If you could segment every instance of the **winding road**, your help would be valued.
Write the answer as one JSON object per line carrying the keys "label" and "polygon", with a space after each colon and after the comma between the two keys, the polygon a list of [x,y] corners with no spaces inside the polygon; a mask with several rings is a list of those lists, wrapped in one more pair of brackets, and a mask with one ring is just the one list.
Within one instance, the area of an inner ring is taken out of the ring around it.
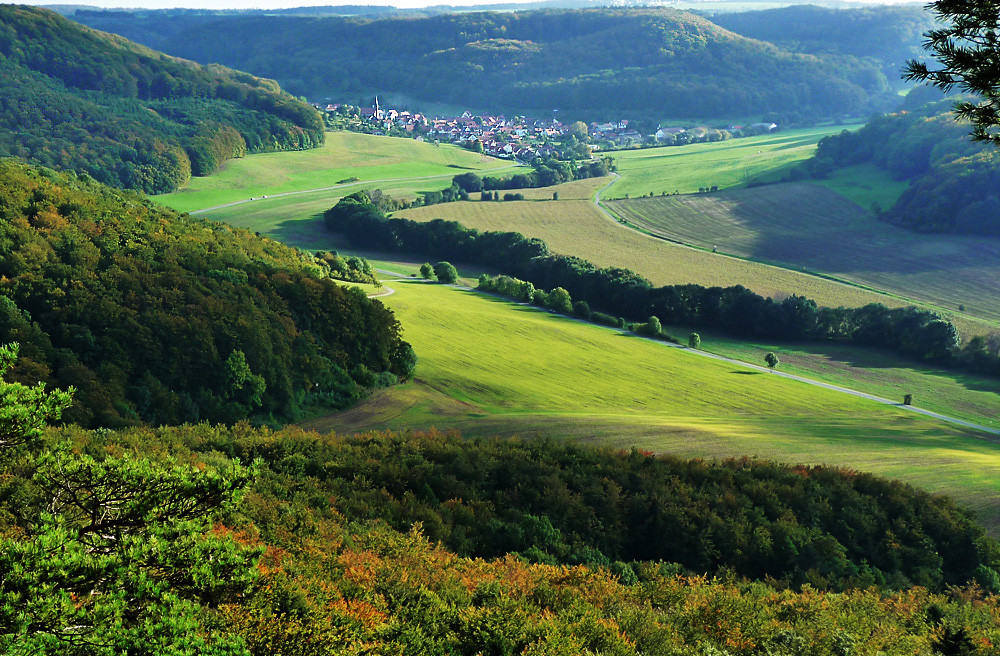
{"label": "winding road", "polygon": [[[870,400],[879,403],[903,409],[948,423],[992,435],[1000,435],[1000,429],[987,426],[945,415],[856,390],[780,371],[773,370],[743,361],[680,345],[644,337],[663,345],[684,350],[698,356],[709,358],[758,371],[770,375],[779,376],[814,386]],[[348,188],[362,185],[379,184],[394,182],[427,180],[445,177],[447,175],[432,175],[409,178],[394,178],[353,182],[313,189],[279,193],[266,196],[257,196],[247,199],[219,205],[190,212],[194,215],[262,200]],[[594,199],[595,206],[602,214],[622,228],[628,230],[633,229],[622,224],[601,205],[601,196],[620,176],[613,174],[614,178],[596,192]],[[397,293],[395,289],[386,286],[383,291],[369,296],[369,298],[382,298]],[[378,273],[399,278],[408,278],[408,276],[384,269],[376,269]],[[565,316],[569,319],[592,325],[597,325],[572,316]],[[522,303],[527,306],[534,307],[540,311],[546,311],[530,304]],[[463,285],[451,285],[465,289],[472,289]],[[499,171],[507,169],[495,169]]]}

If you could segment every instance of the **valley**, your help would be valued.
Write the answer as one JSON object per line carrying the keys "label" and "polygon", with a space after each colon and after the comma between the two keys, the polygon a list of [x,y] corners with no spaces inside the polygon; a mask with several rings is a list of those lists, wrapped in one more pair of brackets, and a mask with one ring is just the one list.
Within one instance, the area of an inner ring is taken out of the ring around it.
{"label": "valley", "polygon": [[[348,7],[105,10],[81,6],[0,8],[0,155],[0,197],[0,653],[40,656],[425,656],[998,656],[1000,615],[1000,161],[992,144],[974,144],[954,117],[957,98],[899,79],[900,61],[943,53],[920,33],[951,20],[953,6],[774,7],[774,3],[699,3],[699,13],[627,2],[620,6]],[[995,105],[964,106],[982,137],[990,115]],[[940,78],[909,62],[910,77],[941,85]],[[987,25],[988,58],[1000,52]]]}

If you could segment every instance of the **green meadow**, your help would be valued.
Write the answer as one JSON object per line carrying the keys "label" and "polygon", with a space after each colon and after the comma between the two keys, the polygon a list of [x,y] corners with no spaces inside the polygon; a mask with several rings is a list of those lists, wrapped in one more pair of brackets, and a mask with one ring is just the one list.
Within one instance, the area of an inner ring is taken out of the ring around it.
{"label": "green meadow", "polygon": [[984,435],[919,416],[904,410],[711,359],[633,336],[465,290],[408,279],[385,280],[397,293],[382,299],[395,312],[420,358],[414,381],[384,391],[347,412],[308,421],[306,427],[340,432],[387,428],[455,428],[470,436],[538,434],[702,457],[753,455],[785,461],[836,464],[896,477],[934,491],[946,492],[971,505],[993,529],[1000,524],[1000,444]]}
{"label": "green meadow", "polygon": [[[395,293],[381,299],[395,311],[420,360],[415,380],[381,392],[347,412],[311,419],[309,427],[349,431],[377,428],[455,428],[470,436],[536,434],[704,457],[753,455],[793,462],[830,463],[874,471],[955,496],[972,505],[993,530],[1000,530],[999,445],[989,437],[896,408],[705,358],[660,344],[478,294],[404,278],[384,281]],[[481,229],[513,229],[545,238],[555,250],[583,256],[600,264],[633,267],[659,284],[692,279],[709,284],[740,283],[768,292],[796,291],[832,304],[857,304],[874,300],[900,305],[904,300],[858,287],[673,244],[616,224],[596,208],[591,199],[606,178],[559,186],[560,200],[552,201],[552,189],[529,190],[524,202],[446,204],[405,212],[415,218],[450,218]],[[208,218],[224,220],[304,248],[353,251],[323,229],[319,214],[353,189],[378,187],[402,198],[445,187],[473,153],[396,140],[385,142],[365,135],[330,135],[332,139],[359,139],[361,152],[350,155],[358,168],[325,172],[329,178],[361,177],[353,187],[260,200],[205,213]],[[781,369],[891,398],[913,392],[918,405],[986,424],[996,391],[989,383],[881,360],[876,353],[785,345],[747,344],[705,335],[705,349],[757,362],[762,348],[771,347],[781,355]],[[269,176],[287,187],[310,190],[317,181],[300,181],[294,165],[283,160],[308,153],[282,153],[236,161],[256,172],[190,193],[197,205],[210,206],[232,192],[238,198],[264,195],[256,180]],[[404,146],[438,151],[448,158],[394,173],[391,182],[381,182],[376,156],[362,153]],[[375,258],[377,267],[410,275],[419,259],[396,254],[357,253]],[[320,151],[313,151],[313,167],[304,175],[322,176]],[[459,265],[468,282],[480,271]],[[273,173],[260,157],[276,160]]]}
{"label": "green meadow", "polygon": [[229,161],[222,170],[210,176],[193,178],[180,191],[155,197],[160,202],[181,211],[194,211],[260,196],[299,192],[330,187],[355,177],[364,182],[427,178],[445,176],[450,177],[466,171],[482,171],[509,168],[510,163],[449,145],[435,145],[405,138],[381,137],[348,132],[327,132],[325,145],[317,149],[259,154]]}
{"label": "green meadow", "polygon": [[846,126],[830,126],[816,128],[782,131],[766,135],[717,142],[610,152],[615,159],[621,178],[613,184],[605,194],[604,198],[618,198],[679,193],[684,194],[697,192],[700,188],[715,186],[720,188],[743,187],[752,182],[774,181],[786,174],[794,165],[811,157],[819,140],[826,136],[841,132]]}
{"label": "green meadow", "polygon": [[[1000,380],[914,362],[883,350],[833,343],[790,343],[766,341],[741,341],[722,335],[696,330],[702,338],[701,350],[752,363],[763,364],[763,355],[770,351],[779,355],[781,371],[895,400],[901,400],[904,394],[913,393],[915,405],[924,409],[1000,429]],[[691,330],[667,326],[667,331],[684,341]]]}

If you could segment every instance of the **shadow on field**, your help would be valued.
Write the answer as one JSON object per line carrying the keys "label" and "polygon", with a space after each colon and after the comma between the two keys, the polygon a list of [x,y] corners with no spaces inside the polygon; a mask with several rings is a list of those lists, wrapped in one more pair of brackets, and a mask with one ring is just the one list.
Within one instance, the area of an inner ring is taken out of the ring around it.
{"label": "shadow on field", "polygon": [[[997,395],[997,401],[1000,405],[1000,381],[955,370],[932,365],[875,349],[866,347],[830,344],[802,343],[782,344],[776,343],[760,347],[778,352],[784,348],[818,358],[825,359],[840,366],[863,370],[913,369],[928,375],[952,380],[970,391],[991,392]],[[797,356],[793,353],[780,356],[790,363],[795,363]]]}
{"label": "shadow on field", "polygon": [[736,370],[734,371],[728,372],[732,374],[745,375],[761,375],[762,372],[754,371],[749,371]]}
{"label": "shadow on field", "polygon": [[327,231],[324,227],[322,213],[316,213],[308,218],[288,220],[282,222],[269,232],[268,236],[289,245],[308,250],[328,249],[333,250],[337,248],[332,244],[339,244],[344,242],[340,236]]}

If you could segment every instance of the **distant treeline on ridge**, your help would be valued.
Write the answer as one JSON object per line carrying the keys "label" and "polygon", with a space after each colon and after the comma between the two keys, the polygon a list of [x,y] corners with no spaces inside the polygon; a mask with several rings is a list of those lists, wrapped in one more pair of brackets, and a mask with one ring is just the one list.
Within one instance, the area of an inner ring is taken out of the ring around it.
{"label": "distant treeline on ridge", "polygon": [[401,93],[417,101],[460,104],[509,114],[523,111],[550,114],[553,107],[577,117],[716,118],[766,115],[784,124],[826,116],[877,111],[893,106],[890,87],[880,65],[867,58],[849,56],[803,55],[735,34],[695,14],[664,8],[592,8],[502,12],[462,12],[422,18],[368,20],[358,17],[311,17],[141,12],[77,12],[74,17],[91,26],[118,33],[174,55],[202,62],[218,62],[279,80],[291,93],[328,96],[351,101],[365,94]]}
{"label": "distant treeline on ridge", "polygon": [[837,168],[868,163],[886,171],[895,179],[909,181],[909,186],[891,208],[872,208],[886,221],[921,232],[1000,236],[1000,157],[994,147],[971,141],[968,136],[970,125],[956,122],[951,110],[954,100],[944,100],[874,119],[857,131],[846,131],[820,140],[815,156],[804,164],[805,170],[815,177],[825,177]]}
{"label": "distant treeline on ridge", "polygon": [[118,37],[86,28],[46,9],[0,5],[0,156],[14,156],[53,168],[76,171],[113,186],[155,193],[171,192],[194,175],[209,175],[226,160],[249,153],[316,147],[324,142],[323,122],[314,108],[281,91],[277,83],[216,65],[204,66],[170,57]]}

